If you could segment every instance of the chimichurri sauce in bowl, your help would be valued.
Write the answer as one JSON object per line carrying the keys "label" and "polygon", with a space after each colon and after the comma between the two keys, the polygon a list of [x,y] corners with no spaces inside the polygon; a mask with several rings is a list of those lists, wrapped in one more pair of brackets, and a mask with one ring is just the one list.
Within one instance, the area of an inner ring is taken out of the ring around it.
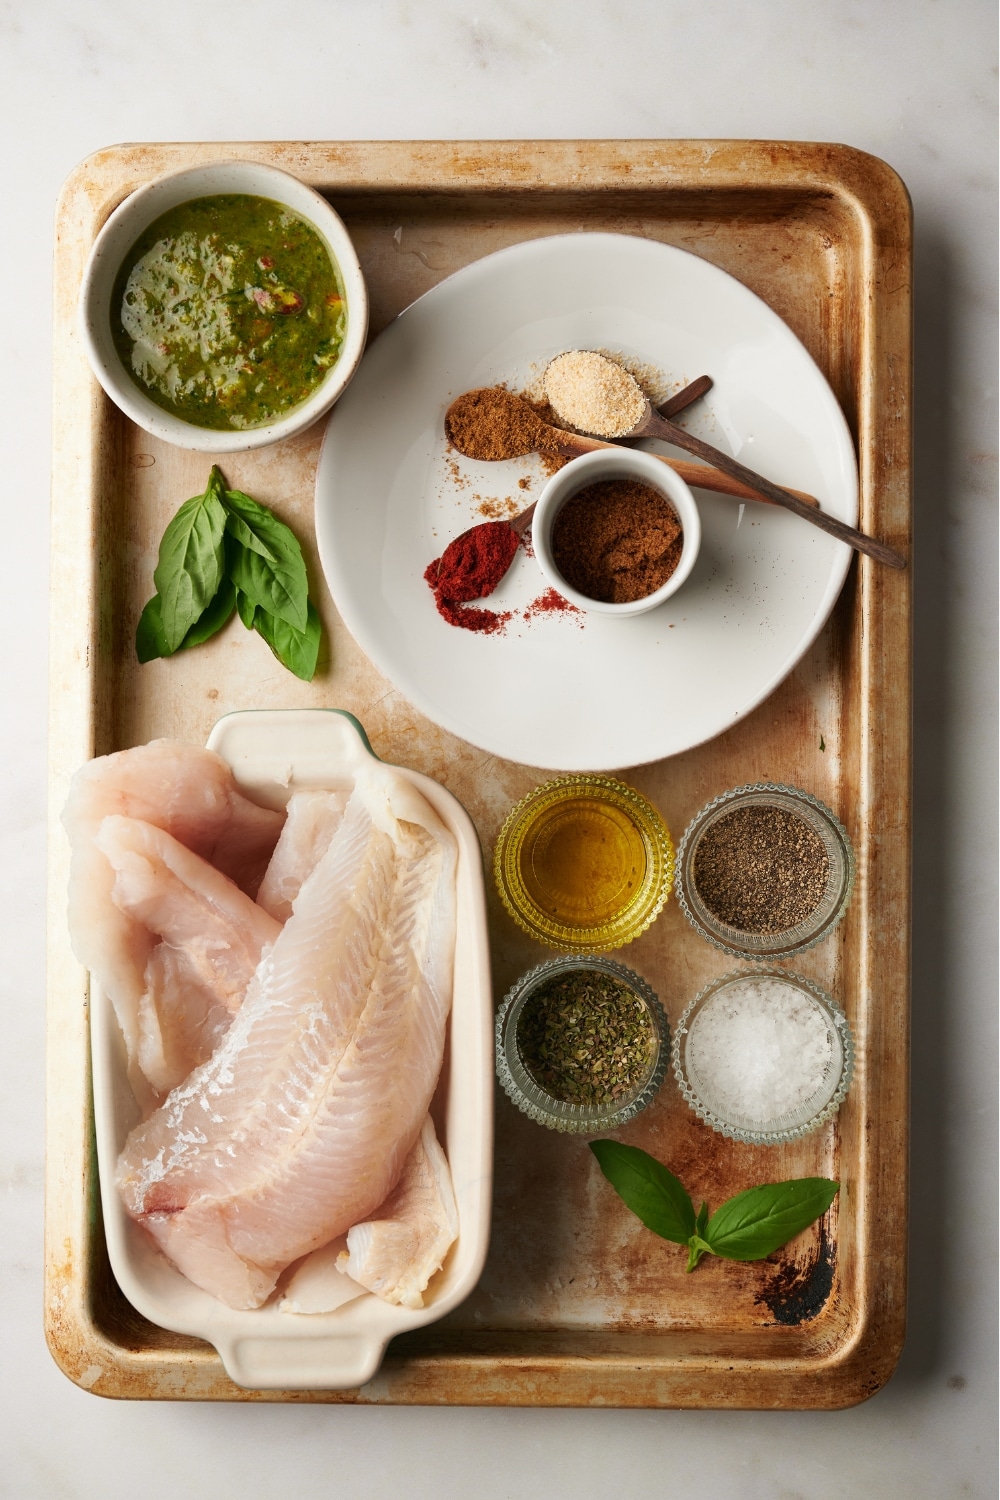
{"label": "chimichurri sauce in bowl", "polygon": [[311,396],[340,357],[346,331],[347,313],[342,275],[329,249],[313,227],[282,203],[246,194],[224,194],[184,201],[154,221],[129,251],[115,281],[110,310],[112,339],[124,366],[139,389],[164,410],[201,428],[250,429],[274,423]]}

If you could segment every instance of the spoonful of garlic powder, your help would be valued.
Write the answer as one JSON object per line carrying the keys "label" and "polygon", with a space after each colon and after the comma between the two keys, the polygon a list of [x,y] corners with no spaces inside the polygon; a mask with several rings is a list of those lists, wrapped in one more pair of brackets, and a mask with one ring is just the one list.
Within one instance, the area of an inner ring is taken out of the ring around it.
{"label": "spoonful of garlic powder", "polygon": [[632,376],[617,363],[594,351],[570,351],[552,360],[546,368],[544,382],[546,396],[554,412],[564,421],[583,432],[607,438],[621,437],[631,432],[643,417],[647,404],[644,394]]}

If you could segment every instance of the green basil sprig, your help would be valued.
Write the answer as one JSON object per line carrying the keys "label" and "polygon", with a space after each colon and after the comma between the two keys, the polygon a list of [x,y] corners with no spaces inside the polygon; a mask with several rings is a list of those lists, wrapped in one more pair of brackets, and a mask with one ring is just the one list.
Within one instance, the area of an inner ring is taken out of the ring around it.
{"label": "green basil sprig", "polygon": [[142,663],[200,644],[220,631],[236,612],[246,627],[260,634],[280,662],[305,681],[311,680],[316,670],[322,630],[318,613],[308,597],[308,580],[300,546],[290,529],[254,498],[226,487],[220,469],[213,467],[205,493],[184,503],[165,531],[154,576],[157,592],[142,611],[136,633],[136,654]]}
{"label": "green basil sprig", "polygon": [[677,1178],[646,1152],[609,1139],[589,1143],[602,1171],[626,1205],[649,1228],[667,1240],[688,1247],[687,1271],[692,1271],[705,1253],[741,1262],[762,1259],[786,1243],[827,1211],[840,1188],[837,1182],[823,1178],[805,1178],[751,1188],[729,1199],[709,1218],[707,1204],[703,1202],[697,1216],[690,1195]]}

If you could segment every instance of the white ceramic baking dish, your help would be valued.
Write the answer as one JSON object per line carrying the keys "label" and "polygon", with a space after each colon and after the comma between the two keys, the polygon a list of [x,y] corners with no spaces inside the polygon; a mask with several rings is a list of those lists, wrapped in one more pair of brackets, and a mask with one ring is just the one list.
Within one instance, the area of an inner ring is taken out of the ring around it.
{"label": "white ceramic baking dish", "polygon": [[[305,1315],[280,1311],[280,1292],[259,1310],[235,1311],[191,1283],[169,1264],[125,1211],[114,1185],[115,1162],[138,1113],[126,1076],[124,1044],[109,1001],[96,983],[92,987],[91,1027],[97,1147],[103,1211],[111,1268],[125,1296],[144,1317],[168,1330],[200,1337],[215,1346],[230,1377],[241,1386],[262,1389],[353,1389],[375,1375],[390,1338],[440,1319],[471,1292],[481,1273],[488,1247],[492,1183],[493,1086],[493,1010],[481,851],[472,820],[450,792],[419,772],[398,768],[426,798],[457,840],[458,850],[454,996],[443,1069],[431,1110],[451,1167],[459,1216],[459,1235],[441,1271],[430,1281],[423,1309],[407,1310],[364,1293],[332,1312]],[[358,767],[374,756],[360,723],[337,709],[235,712],[218,721],[207,743],[231,765],[238,783],[259,803],[282,808],[294,790],[350,787]]]}

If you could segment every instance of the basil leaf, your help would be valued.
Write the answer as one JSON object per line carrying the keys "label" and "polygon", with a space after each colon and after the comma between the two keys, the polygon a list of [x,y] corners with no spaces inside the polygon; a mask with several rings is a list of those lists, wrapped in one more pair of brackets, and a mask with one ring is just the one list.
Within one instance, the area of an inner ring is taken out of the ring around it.
{"label": "basil leaf", "polygon": [[630,1210],[635,1213],[646,1226],[665,1239],[685,1245],[696,1230],[695,1211],[689,1195],[677,1178],[645,1151],[610,1140],[599,1140],[590,1143],[590,1148],[596,1157],[603,1173]]}
{"label": "basil leaf", "polygon": [[224,559],[223,541],[226,513],[218,497],[214,469],[205,493],[184,503],[167,527],[160,544],[158,562],[153,576],[159,598],[163,637],[169,655],[179,647],[187,632],[198,620],[216,595],[223,575]]}
{"label": "basil leaf", "polygon": [[224,496],[226,527],[230,540],[226,553],[226,565],[232,581],[256,605],[300,631],[306,631],[308,624],[308,583],[305,565],[298,541],[288,527],[263,506],[241,492],[226,490]]}
{"label": "basil leaf", "polygon": [[839,1189],[839,1183],[825,1178],[803,1178],[749,1189],[725,1202],[709,1220],[704,1236],[714,1254],[733,1260],[756,1260],[764,1258],[806,1228],[829,1208]]}
{"label": "basil leaf", "polygon": [[[236,607],[236,590],[228,578],[223,578],[217,594],[198,620],[189,630],[177,650],[184,650],[205,642],[220,631],[230,619]],[[136,652],[140,663],[175,654],[168,648],[162,621],[162,602],[158,593],[148,601],[142,612],[136,631]]]}
{"label": "basil leaf", "polygon": [[[241,516],[233,510],[228,510],[227,515],[227,532],[249,550],[256,552],[267,561],[274,563],[279,562],[279,557],[261,537],[257,535]],[[235,496],[239,492],[232,492]]]}
{"label": "basil leaf", "polygon": [[160,597],[156,593],[146,604],[141,614],[137,627],[135,641],[137,657],[140,663],[144,664],[152,660],[168,656],[172,654],[168,648],[163,629]]}
{"label": "basil leaf", "polygon": [[236,589],[228,578],[223,577],[215,597],[199,619],[188,631],[178,649],[185,650],[205,642],[223,629],[232,617],[236,607]]}
{"label": "basil leaf", "polygon": [[267,643],[280,662],[302,680],[311,681],[315,673],[321,636],[321,621],[313,605],[308,603],[308,625],[305,631],[297,630],[258,607],[253,618],[253,627]]}
{"label": "basil leaf", "polygon": [[241,621],[248,630],[253,630],[257,606],[240,590],[236,588],[236,607]]}

